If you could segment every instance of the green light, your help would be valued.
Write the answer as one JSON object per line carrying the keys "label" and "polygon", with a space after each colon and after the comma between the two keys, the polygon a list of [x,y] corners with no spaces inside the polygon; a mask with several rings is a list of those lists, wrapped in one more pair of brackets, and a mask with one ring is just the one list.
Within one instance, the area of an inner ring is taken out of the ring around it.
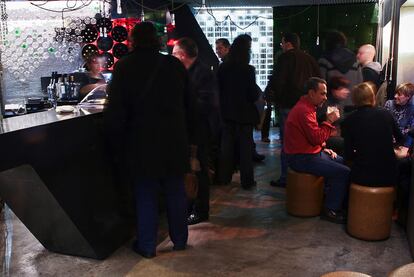
{"label": "green light", "polygon": [[14,32],[17,38],[18,37],[21,35],[21,29],[20,28],[16,28],[14,31]]}
{"label": "green light", "polygon": [[24,43],[20,46],[24,49],[27,49],[28,47],[28,45]]}
{"label": "green light", "polygon": [[49,47],[48,50],[49,53],[54,53],[55,52],[55,48],[51,47]]}

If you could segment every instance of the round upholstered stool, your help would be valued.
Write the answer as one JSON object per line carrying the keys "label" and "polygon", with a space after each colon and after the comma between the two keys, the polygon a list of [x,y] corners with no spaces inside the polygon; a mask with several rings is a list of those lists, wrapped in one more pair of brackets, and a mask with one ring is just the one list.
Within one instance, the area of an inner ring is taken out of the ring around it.
{"label": "round upholstered stool", "polygon": [[388,276],[389,277],[405,277],[414,276],[414,263],[410,263],[403,266],[399,267],[391,272]]}
{"label": "round upholstered stool", "polygon": [[296,172],[289,168],[288,171],[287,180],[286,195],[287,199],[286,204],[288,213],[295,216],[308,217],[313,216],[317,216],[321,213],[323,198],[323,177],[319,177],[309,174]]}
{"label": "round upholstered stool", "polygon": [[391,231],[394,194],[394,187],[372,187],[362,186],[352,183],[350,189],[348,215],[347,230],[350,235],[357,238],[365,240],[382,240],[388,238]]}
{"label": "round upholstered stool", "polygon": [[363,273],[347,271],[335,271],[337,272],[333,272],[327,273],[321,276],[322,277],[371,277],[371,275],[368,275]]}

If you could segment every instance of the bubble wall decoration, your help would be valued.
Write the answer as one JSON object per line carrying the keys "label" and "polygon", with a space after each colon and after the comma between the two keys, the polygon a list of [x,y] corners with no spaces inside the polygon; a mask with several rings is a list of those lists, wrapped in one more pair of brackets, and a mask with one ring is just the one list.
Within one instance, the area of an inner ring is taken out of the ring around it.
{"label": "bubble wall decoration", "polygon": [[118,59],[119,59],[128,53],[128,49],[127,45],[126,45],[122,43],[118,43],[116,44],[115,44],[112,50],[113,56]]}
{"label": "bubble wall decoration", "polygon": [[118,42],[122,42],[126,40],[127,40],[128,36],[128,32],[126,28],[118,25],[119,26],[115,26],[112,30],[111,35],[114,41]]}
{"label": "bubble wall decoration", "polygon": [[[18,82],[26,82],[25,88],[21,87],[14,89],[16,91],[32,91],[36,92],[40,89],[29,89],[29,87],[35,87],[40,86],[39,80],[41,76],[48,76],[52,70],[70,72],[78,68],[82,62],[81,53],[83,42],[82,30],[86,29],[86,24],[90,24],[92,18],[96,13],[96,8],[99,7],[99,1],[92,1],[90,5],[80,10],[64,13],[64,19],[62,22],[62,13],[55,13],[43,10],[33,5],[28,1],[7,1],[8,21],[8,32],[0,45],[1,59],[4,68],[5,94],[7,99],[8,92],[6,91],[16,86]],[[51,1],[47,3],[53,9],[63,10],[66,4],[60,1]]]}
{"label": "bubble wall decoration", "polygon": [[107,69],[111,68],[114,64],[114,57],[111,53],[105,52],[100,55],[100,56],[104,58],[103,67]]}

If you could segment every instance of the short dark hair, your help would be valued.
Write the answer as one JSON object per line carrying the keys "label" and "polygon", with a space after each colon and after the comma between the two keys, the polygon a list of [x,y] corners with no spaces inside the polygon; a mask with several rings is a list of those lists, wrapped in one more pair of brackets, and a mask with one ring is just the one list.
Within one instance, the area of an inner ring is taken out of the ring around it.
{"label": "short dark hair", "polygon": [[157,33],[156,29],[152,23],[147,21],[143,22],[142,22],[135,25],[131,32],[132,43],[134,48],[150,48],[159,50],[160,48],[160,41],[157,35]]}
{"label": "short dark hair", "polygon": [[344,33],[343,33],[339,31],[329,31],[326,36],[326,43],[325,41],[326,50],[330,51],[331,50],[338,48],[342,48],[346,46],[347,44],[347,38]]}
{"label": "short dark hair", "polygon": [[186,37],[179,39],[176,43],[176,45],[180,47],[190,58],[194,58],[198,56],[198,49],[197,45],[194,40],[188,37]]}
{"label": "short dark hair", "polygon": [[216,40],[215,43],[218,44],[220,43],[221,44],[225,47],[228,48],[230,47],[230,43],[228,39],[224,38],[220,38]]}
{"label": "short dark hair", "polygon": [[84,56],[84,60],[86,64],[90,64],[97,61],[100,56],[98,53],[92,53],[90,54],[85,57]]}
{"label": "short dark hair", "polygon": [[98,53],[94,53],[90,54],[85,57],[84,58],[84,63],[83,67],[88,71],[90,71],[91,70],[90,65],[95,62],[97,62],[100,56]]}
{"label": "short dark hair", "polygon": [[342,76],[334,76],[330,78],[328,82],[328,94],[331,94],[332,90],[336,90],[340,88],[349,88],[350,82],[351,81]]}
{"label": "short dark hair", "polygon": [[318,90],[319,86],[319,84],[323,84],[327,85],[327,82],[323,79],[316,77],[312,77],[307,80],[307,81],[304,88],[305,90],[305,94],[309,92],[310,90],[314,90],[314,91]]}
{"label": "short dark hair", "polygon": [[300,47],[300,40],[299,36],[295,33],[293,33],[287,32],[282,35],[282,39],[283,38],[285,42],[290,42],[295,49],[299,49]]}

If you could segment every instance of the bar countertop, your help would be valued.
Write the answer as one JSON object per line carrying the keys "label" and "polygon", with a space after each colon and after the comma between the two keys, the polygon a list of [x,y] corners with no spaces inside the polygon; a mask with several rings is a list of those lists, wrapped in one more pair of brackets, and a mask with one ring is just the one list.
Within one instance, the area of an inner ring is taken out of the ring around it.
{"label": "bar countertop", "polygon": [[69,113],[59,113],[52,109],[46,111],[34,113],[26,114],[18,116],[2,119],[0,122],[0,134],[3,134],[39,126],[48,124],[64,120],[85,116],[90,114],[94,114],[102,112],[104,108],[95,106],[93,107],[74,107],[76,111]]}

